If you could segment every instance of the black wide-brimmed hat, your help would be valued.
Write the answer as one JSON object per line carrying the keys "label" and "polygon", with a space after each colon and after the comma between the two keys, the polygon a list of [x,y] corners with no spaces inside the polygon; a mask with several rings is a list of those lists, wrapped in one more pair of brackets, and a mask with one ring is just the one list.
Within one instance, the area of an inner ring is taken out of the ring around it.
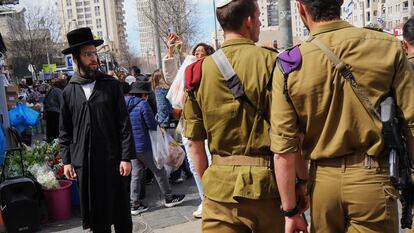
{"label": "black wide-brimmed hat", "polygon": [[63,50],[62,51],[63,54],[69,54],[73,52],[74,50],[86,45],[93,45],[96,47],[101,45],[105,42],[104,41],[100,39],[94,39],[91,29],[89,27],[85,27],[83,28],[79,28],[71,31],[67,33],[67,39],[70,47]]}
{"label": "black wide-brimmed hat", "polygon": [[131,91],[128,93],[133,94],[142,94],[142,93],[146,94],[151,93],[151,83],[148,81],[137,81],[132,84]]}

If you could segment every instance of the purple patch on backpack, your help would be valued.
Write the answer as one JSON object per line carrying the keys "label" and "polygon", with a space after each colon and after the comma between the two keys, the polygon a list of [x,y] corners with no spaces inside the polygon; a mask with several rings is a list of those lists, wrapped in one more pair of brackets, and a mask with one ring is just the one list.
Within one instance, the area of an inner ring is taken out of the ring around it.
{"label": "purple patch on backpack", "polygon": [[295,47],[288,49],[278,55],[278,58],[281,65],[285,74],[288,74],[295,70],[301,65],[302,59],[301,53],[299,48],[296,45]]}

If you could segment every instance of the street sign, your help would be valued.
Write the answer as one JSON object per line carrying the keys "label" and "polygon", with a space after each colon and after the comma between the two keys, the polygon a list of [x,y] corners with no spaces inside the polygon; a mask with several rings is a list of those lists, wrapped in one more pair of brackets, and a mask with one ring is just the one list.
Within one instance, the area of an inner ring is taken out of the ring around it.
{"label": "street sign", "polygon": [[50,67],[49,64],[42,64],[42,70],[44,73],[48,73],[55,72],[56,70],[56,64],[50,64]]}
{"label": "street sign", "polygon": [[30,64],[28,65],[28,69],[32,74],[34,72],[34,68],[32,64]]}
{"label": "street sign", "polygon": [[73,60],[72,55],[65,55],[65,63],[67,68],[72,68],[73,66]]}

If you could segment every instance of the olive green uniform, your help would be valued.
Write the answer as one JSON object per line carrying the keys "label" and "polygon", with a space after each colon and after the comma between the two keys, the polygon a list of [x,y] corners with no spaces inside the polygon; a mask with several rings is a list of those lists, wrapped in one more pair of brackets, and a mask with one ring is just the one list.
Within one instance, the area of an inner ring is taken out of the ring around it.
{"label": "olive green uniform", "polygon": [[[389,179],[387,158],[383,150],[384,143],[381,133],[382,123],[370,115],[353,92],[351,87],[337,71],[327,56],[316,46],[308,42],[301,45],[302,65],[289,75],[287,85],[290,101],[283,99],[284,79],[280,71],[275,72],[273,80],[271,117],[272,121],[271,150],[276,153],[287,153],[298,152],[300,145],[299,138],[303,133],[302,153],[305,158],[311,160],[310,178],[311,210],[311,231],[319,233],[348,232],[398,232],[397,194]],[[344,21],[335,21],[311,30],[311,35],[323,42],[346,64],[348,64],[357,81],[375,107],[379,105],[381,98],[391,91],[394,92],[397,104],[402,113],[401,117],[405,120],[407,134],[414,135],[414,74],[398,40],[387,34],[367,29],[356,28]]]}
{"label": "olive green uniform", "polygon": [[[407,57],[408,55],[408,59],[413,65],[414,63],[414,54],[408,54]],[[414,215],[413,217],[413,222],[412,229],[406,230],[406,233],[414,233]],[[414,182],[414,170],[412,170],[412,179]],[[414,207],[413,205],[412,212],[414,214]]]}
{"label": "olive green uniform", "polygon": [[[230,90],[226,85],[223,77],[214,61],[210,56],[204,60],[202,67],[202,79],[197,89],[186,98],[184,109],[184,133],[187,138],[198,141],[208,139],[208,145],[213,156],[212,164],[205,172],[202,178],[205,197],[203,211],[202,226],[203,232],[225,233],[230,232],[284,232],[284,221],[279,212],[280,201],[274,174],[273,168],[264,166],[235,165],[229,164],[225,165],[216,163],[217,156],[224,158],[232,158],[236,156],[257,157],[271,157],[269,132],[270,126],[263,118],[258,116],[253,108],[248,105],[242,100],[235,100]],[[223,42],[222,50],[240,79],[248,98],[257,106],[265,110],[268,120],[270,113],[270,91],[265,90],[270,82],[272,69],[277,55],[274,51],[255,46],[253,42],[247,39],[234,39]]]}
{"label": "olive green uniform", "polygon": [[408,60],[412,63],[414,63],[414,54],[408,54]]}

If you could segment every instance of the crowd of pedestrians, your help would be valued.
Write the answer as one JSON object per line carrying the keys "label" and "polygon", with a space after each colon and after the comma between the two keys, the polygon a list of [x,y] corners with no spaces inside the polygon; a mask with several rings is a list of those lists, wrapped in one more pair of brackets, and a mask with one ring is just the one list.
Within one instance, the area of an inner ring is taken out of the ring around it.
{"label": "crowd of pedestrians", "polygon": [[[205,43],[196,44],[182,62],[177,50],[183,42],[174,32],[167,37],[167,52],[163,58],[163,69],[154,70],[151,75],[143,75],[137,66],[132,66],[127,74],[118,75],[118,80],[111,75],[100,72],[96,47],[102,44],[102,40],[94,39],[89,28],[76,29],[66,34],[70,46],[62,52],[73,56],[77,69],[67,84],[62,80],[55,80],[45,99],[48,142],[59,136],[66,178],[79,180],[83,226],[95,232],[109,232],[113,224],[117,232],[132,232],[132,216],[148,210],[148,205],[142,201],[145,191],[146,174],[150,171],[158,185],[166,207],[173,207],[182,203],[186,195],[174,193],[170,181],[179,182],[184,177],[194,177],[201,201],[193,216],[202,219],[202,232],[308,232],[309,227],[303,213],[311,206],[310,232],[398,232],[398,192],[389,179],[389,149],[381,133],[381,121],[373,115],[384,98],[390,96],[394,98],[406,141],[408,153],[414,160],[414,74],[409,59],[413,59],[414,35],[414,18],[404,26],[404,43],[390,35],[370,29],[357,28],[340,19],[341,3],[327,0],[298,0],[297,7],[303,21],[311,33],[308,40],[281,53],[274,49],[256,46],[260,32],[260,10],[256,0],[218,0],[216,7],[217,18],[224,32],[224,42],[217,51]],[[157,168],[150,133],[157,130],[170,137],[183,147],[187,158],[175,173],[165,167]]]}

